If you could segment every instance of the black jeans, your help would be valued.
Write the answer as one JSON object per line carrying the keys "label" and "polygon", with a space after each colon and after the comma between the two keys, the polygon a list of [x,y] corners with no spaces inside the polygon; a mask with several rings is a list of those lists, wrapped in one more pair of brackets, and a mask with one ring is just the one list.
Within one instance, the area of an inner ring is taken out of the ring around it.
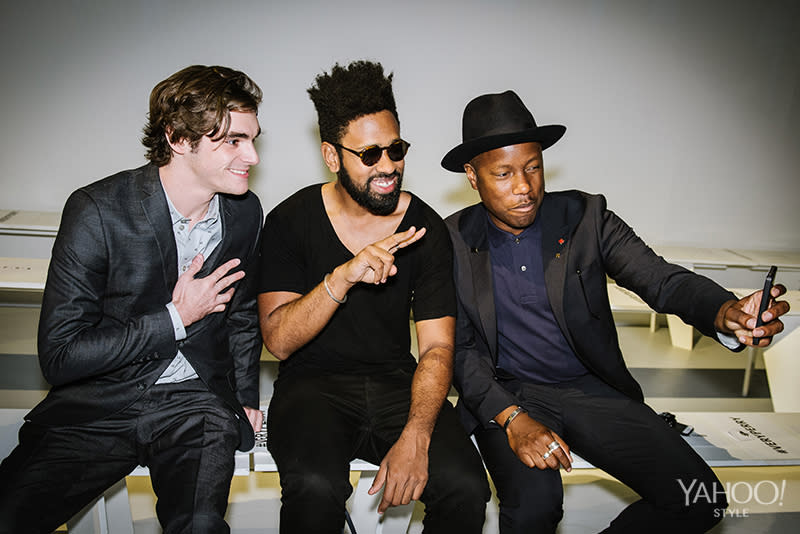
{"label": "black jeans", "polygon": [[[400,369],[379,377],[342,375],[311,377],[292,376],[282,377],[276,383],[268,414],[268,446],[278,466],[282,491],[280,531],[286,534],[340,533],[344,524],[345,502],[353,490],[349,482],[349,462],[357,457],[378,465],[398,438],[406,423],[410,402],[411,374]],[[449,402],[445,402],[434,429],[429,450],[429,479],[420,500],[426,505],[425,533],[480,534],[484,520],[486,503],[490,495],[484,469],[477,450],[470,441]]]}
{"label": "black jeans", "polygon": [[233,412],[198,379],[182,383],[154,386],[130,407],[101,421],[66,427],[45,427],[26,422],[20,429],[19,444],[0,466],[0,534],[50,533],[117,481],[127,475],[139,464],[148,466],[154,490],[158,498],[156,512],[165,534],[198,533],[216,534],[230,532],[224,518],[234,465],[234,453],[239,440],[238,424]]}
{"label": "black jeans", "polygon": [[[720,521],[727,506],[721,484],[714,473],[692,448],[650,408],[621,394],[591,374],[569,383],[553,385],[537,385],[513,380],[500,382],[514,394],[530,416],[557,433],[574,452],[635,490],[642,498],[623,510],[603,533],[689,534],[705,532]],[[495,426],[476,430],[476,437],[482,455],[496,488],[500,502],[500,530],[501,534],[522,533],[553,533],[562,516],[563,487],[559,471],[527,468],[514,454],[502,429]],[[704,487],[715,499],[687,499],[686,490],[693,484],[697,487]]]}

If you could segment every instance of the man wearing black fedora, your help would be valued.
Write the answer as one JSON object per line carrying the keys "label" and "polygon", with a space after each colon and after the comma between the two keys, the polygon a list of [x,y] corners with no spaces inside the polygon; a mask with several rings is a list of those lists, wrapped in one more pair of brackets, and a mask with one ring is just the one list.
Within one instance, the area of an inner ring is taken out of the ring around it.
{"label": "man wearing black fedora", "polygon": [[[467,104],[463,116],[463,142],[444,155],[443,168],[464,173],[483,201],[451,215],[446,221],[453,241],[458,302],[454,380],[459,393],[459,410],[466,427],[473,432],[500,499],[500,532],[554,532],[562,516],[563,493],[559,467],[571,470],[571,449],[635,490],[642,498],[625,509],[604,532],[705,532],[720,520],[727,505],[721,484],[708,466],[664,420],[643,402],[643,392],[623,361],[607,294],[607,276],[639,295],[657,312],[674,314],[734,351],[754,344],[753,336],[764,338],[762,346],[784,328],[778,317],[789,310],[786,302],[773,301],[763,316],[764,326],[755,327],[761,290],[741,300],[714,282],[664,260],[653,252],[622,219],[606,208],[605,197],[577,191],[545,192],[542,151],[557,142],[567,130],[561,125],[538,126],[521,99],[513,91],[479,96]],[[709,499],[686,499],[690,483],[708,490]],[[779,297],[786,289],[776,284],[770,297]]]}

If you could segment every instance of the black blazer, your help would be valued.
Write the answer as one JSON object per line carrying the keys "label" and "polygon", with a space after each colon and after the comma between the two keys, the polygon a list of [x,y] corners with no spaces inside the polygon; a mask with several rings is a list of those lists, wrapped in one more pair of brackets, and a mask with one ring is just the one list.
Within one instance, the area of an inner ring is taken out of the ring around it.
{"label": "black blazer", "polygon": [[[706,335],[716,337],[713,322],[721,304],[735,296],[712,281],[666,261],[651,250],[624,221],[607,209],[605,197],[576,191],[546,193],[538,214],[542,224],[542,252],[546,289],[556,321],[573,351],[590,371],[616,389],[635,400],[643,401],[642,390],[625,365],[620,348],[607,294],[607,277],[638,294],[656,311],[677,315]],[[487,234],[488,216],[484,204],[475,204],[446,218],[453,242],[455,258],[455,276],[459,303],[456,333],[454,383],[460,394],[459,406],[462,419],[470,431],[479,423],[486,425],[503,409],[518,402],[513,395],[496,382],[497,333],[491,264]]]}
{"label": "black blazer", "polygon": [[177,343],[167,307],[178,277],[177,252],[167,201],[160,183],[157,167],[150,165],[119,173],[75,191],[67,200],[50,262],[39,326],[38,345],[40,364],[45,378],[53,386],[46,398],[29,413],[26,419],[44,425],[67,425],[93,421],[126,408],[154,384],[180,349],[205,384],[234,410],[240,422],[241,450],[251,449],[255,436],[241,405],[259,407],[259,364],[261,345],[253,286],[257,268],[259,235],[263,220],[260,202],[253,192],[238,197],[219,195],[223,237],[197,276],[204,276],[229,259],[240,258],[247,276],[235,284],[236,291],[225,312],[211,314],[187,328],[187,338]]}

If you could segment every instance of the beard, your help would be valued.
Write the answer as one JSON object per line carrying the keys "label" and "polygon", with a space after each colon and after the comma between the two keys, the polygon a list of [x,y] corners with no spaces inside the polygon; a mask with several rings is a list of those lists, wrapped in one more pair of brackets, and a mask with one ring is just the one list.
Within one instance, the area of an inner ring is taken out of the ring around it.
{"label": "beard", "polygon": [[[402,182],[402,174],[396,171],[390,174],[382,173],[370,175],[363,189],[358,187],[353,181],[343,165],[340,169],[337,174],[340,183],[356,203],[370,212],[375,215],[384,216],[392,214],[395,210],[400,198]],[[385,178],[392,179],[397,177],[397,183],[395,189],[391,192],[387,194],[376,193],[370,189],[370,185],[373,180],[380,178]]]}

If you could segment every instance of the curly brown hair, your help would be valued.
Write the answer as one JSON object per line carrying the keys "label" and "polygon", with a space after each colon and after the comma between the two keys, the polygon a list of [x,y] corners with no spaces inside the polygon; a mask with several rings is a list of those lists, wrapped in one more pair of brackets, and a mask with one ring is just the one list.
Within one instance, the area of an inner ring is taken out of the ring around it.
{"label": "curly brown hair", "polygon": [[352,62],[345,68],[336,63],[329,73],[320,74],[315,79],[315,83],[307,91],[317,110],[320,136],[323,142],[338,143],[350,122],[363,116],[386,110],[390,111],[399,122],[392,86],[393,72],[385,76],[381,63],[360,60]]}
{"label": "curly brown hair", "polygon": [[169,164],[172,157],[172,150],[167,140],[177,142],[182,139],[188,140],[192,148],[196,148],[203,136],[209,136],[214,142],[224,138],[228,133],[231,111],[256,113],[262,99],[262,92],[258,85],[244,73],[227,67],[194,65],[182,69],[156,85],[151,92],[148,118],[142,142],[147,149],[146,158],[159,167]]}

